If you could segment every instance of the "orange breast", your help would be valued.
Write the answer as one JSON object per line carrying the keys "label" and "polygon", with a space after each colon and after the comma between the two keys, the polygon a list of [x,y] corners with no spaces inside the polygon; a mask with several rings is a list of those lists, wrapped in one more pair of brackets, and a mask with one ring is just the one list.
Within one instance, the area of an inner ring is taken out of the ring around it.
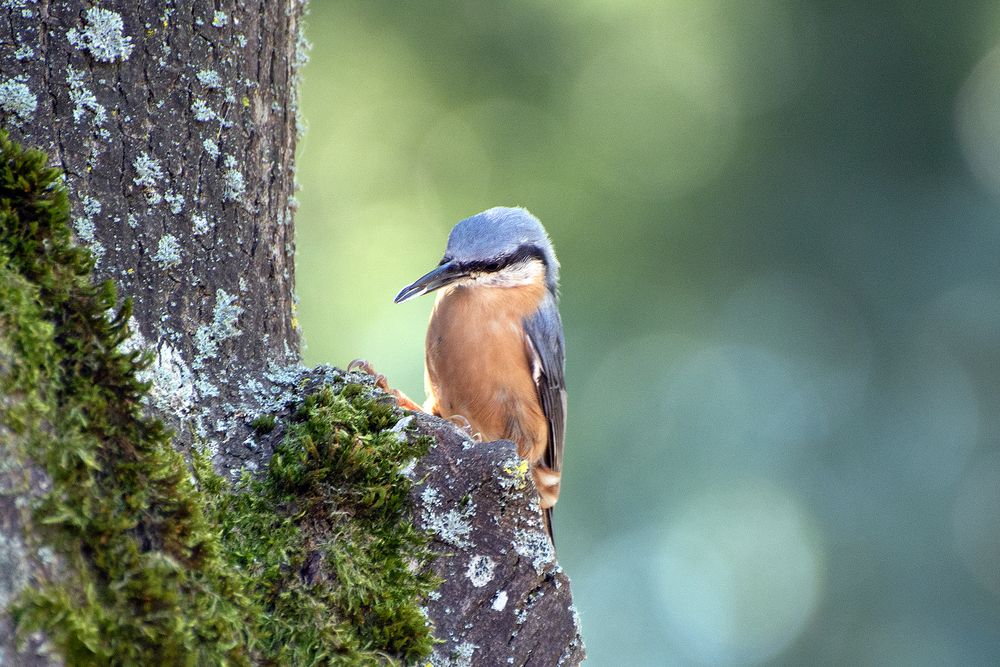
{"label": "orange breast", "polygon": [[540,280],[537,285],[514,287],[459,286],[448,288],[438,295],[428,328],[426,343],[426,379],[429,410],[446,418],[456,414],[465,416],[484,440],[509,439],[517,443],[520,455],[534,463],[543,455],[547,442],[547,422],[540,405],[532,376],[522,319],[537,309],[545,288]]}

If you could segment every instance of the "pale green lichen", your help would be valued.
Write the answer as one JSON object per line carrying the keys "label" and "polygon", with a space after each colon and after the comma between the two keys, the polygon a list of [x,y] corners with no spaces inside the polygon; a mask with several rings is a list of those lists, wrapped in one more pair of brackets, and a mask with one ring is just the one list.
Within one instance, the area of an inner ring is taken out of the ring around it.
{"label": "pale green lichen", "polygon": [[555,554],[551,541],[545,533],[539,530],[523,530],[519,529],[515,533],[512,545],[516,553],[530,562],[537,573],[541,574],[547,565],[555,564]]}
{"label": "pale green lichen", "polygon": [[223,182],[224,186],[223,197],[225,201],[234,201],[240,198],[245,192],[245,182],[242,173],[236,169],[227,169],[223,175]]}
{"label": "pale green lichen", "polygon": [[203,147],[206,152],[213,160],[218,158],[220,154],[220,150],[216,142],[209,138],[203,141]]}
{"label": "pale green lichen", "polygon": [[4,566],[0,568],[0,609],[5,609],[10,603],[25,587],[29,581],[27,569],[24,565],[26,563],[24,542],[17,536],[0,533],[0,562]]}
{"label": "pale green lichen", "polygon": [[94,233],[95,229],[92,220],[78,218],[74,220],[74,227],[79,238],[87,243],[87,246],[94,258],[95,267],[100,266],[107,250],[101,241],[96,240]]}
{"label": "pale green lichen", "polygon": [[196,213],[191,215],[191,218],[194,234],[201,235],[207,232],[211,227],[211,222],[207,215],[200,213]]}
{"label": "pale green lichen", "polygon": [[303,31],[299,31],[296,37],[293,65],[293,77],[289,105],[295,115],[295,120],[297,135],[299,139],[303,137],[307,128],[299,106],[299,90],[301,86],[301,73],[309,58],[309,52],[312,46],[305,36]]}
{"label": "pale green lichen", "polygon": [[95,260],[95,266],[99,266],[106,252],[104,245],[96,239],[95,233],[96,231],[95,216],[99,215],[102,209],[101,203],[95,198],[85,195],[82,202],[84,217],[78,217],[73,220],[73,226],[78,238],[87,244]]}
{"label": "pale green lichen", "polygon": [[80,240],[91,244],[95,239],[95,227],[93,222],[87,218],[76,218],[73,223],[77,236]]}
{"label": "pale green lichen", "polygon": [[222,289],[217,289],[216,294],[216,302],[213,312],[213,320],[211,324],[201,325],[195,333],[195,340],[196,354],[193,365],[194,369],[199,369],[216,356],[219,344],[228,339],[238,336],[242,333],[237,326],[238,319],[244,310],[236,303],[237,297],[228,293]]}
{"label": "pale green lichen", "polygon": [[453,507],[443,510],[439,492],[432,487],[426,486],[421,495],[423,510],[421,516],[423,526],[438,535],[441,540],[456,547],[470,546],[471,525],[470,520],[475,512],[475,505],[466,498],[457,507]]}
{"label": "pale green lichen", "polygon": [[135,159],[133,163],[136,175],[133,179],[134,183],[143,188],[147,202],[154,204],[159,203],[162,199],[162,195],[158,192],[157,187],[158,183],[164,179],[163,171],[158,160],[150,156],[148,153],[142,152]]}
{"label": "pale green lichen", "polygon": [[[156,349],[151,363],[136,374],[139,379],[149,384],[149,390],[143,401],[151,404],[164,413],[176,415],[183,420],[193,409],[197,396],[192,381],[192,375],[181,354],[166,342],[162,342]],[[123,352],[141,352],[148,349],[148,343],[139,331],[135,321],[131,320],[129,326],[133,334],[118,347]]]}
{"label": "pale green lichen", "polygon": [[84,16],[85,25],[82,29],[72,28],[67,32],[66,36],[71,45],[77,49],[89,51],[96,60],[103,62],[112,62],[116,60],[126,60],[134,49],[131,37],[124,35],[124,26],[121,16],[115,12],[97,7],[91,7],[85,11]]}
{"label": "pale green lichen", "polygon": [[206,122],[214,120],[218,117],[216,113],[203,99],[195,99],[191,106],[191,110],[194,115],[195,120],[199,122]]}
{"label": "pale green lichen", "polygon": [[183,210],[183,206],[185,199],[182,194],[170,191],[163,195],[164,200],[167,202],[170,212],[174,214],[178,214]]}
{"label": "pale green lichen", "polygon": [[27,5],[36,3],[38,0],[0,0],[0,8],[13,10],[16,9],[23,9],[27,7]]}
{"label": "pale green lichen", "polygon": [[20,123],[29,122],[37,108],[37,98],[31,91],[26,82],[26,76],[20,75],[13,78],[7,79],[0,83],[0,110],[13,119]]}
{"label": "pale green lichen", "polygon": [[165,268],[175,266],[181,262],[181,247],[179,242],[175,236],[171,234],[165,234],[158,240],[157,251],[151,258]]}
{"label": "pale green lichen", "polygon": [[474,664],[473,657],[476,650],[480,647],[470,642],[462,642],[455,647],[448,655],[442,655],[436,650],[428,663],[429,667],[470,667]]}
{"label": "pale green lichen", "polygon": [[496,566],[496,562],[490,557],[485,555],[476,555],[471,558],[466,571],[466,576],[475,588],[483,587],[493,579]]}
{"label": "pale green lichen", "polygon": [[85,215],[90,218],[101,213],[102,205],[99,200],[86,194],[82,201],[82,205]]}
{"label": "pale green lichen", "polygon": [[66,81],[69,86],[70,99],[74,106],[73,113],[74,122],[79,123],[83,118],[86,111],[93,113],[93,123],[99,125],[106,120],[106,108],[98,102],[94,93],[87,88],[83,80],[85,74],[69,65],[67,69]]}
{"label": "pale green lichen", "polygon": [[225,27],[228,23],[229,19],[226,13],[219,10],[215,10],[213,16],[212,25],[218,28]]}
{"label": "pale green lichen", "polygon": [[234,201],[240,198],[244,194],[246,187],[244,178],[242,174],[237,168],[237,161],[234,156],[230,155],[226,157],[224,164],[227,168],[223,175],[223,182],[224,188],[223,195],[223,199],[227,201]]}
{"label": "pale green lichen", "polygon": [[217,89],[222,87],[221,77],[217,71],[208,69],[204,69],[197,72],[196,77],[201,84],[207,88],[213,89]]}

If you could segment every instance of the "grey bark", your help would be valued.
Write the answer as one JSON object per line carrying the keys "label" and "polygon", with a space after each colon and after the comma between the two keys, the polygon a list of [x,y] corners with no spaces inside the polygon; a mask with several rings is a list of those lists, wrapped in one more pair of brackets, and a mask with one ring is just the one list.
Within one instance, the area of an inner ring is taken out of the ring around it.
{"label": "grey bark", "polygon": [[[45,149],[65,174],[72,199],[76,235],[97,257],[96,276],[115,280],[121,295],[135,299],[132,345],[153,349],[151,408],[177,431],[177,448],[207,447],[218,470],[233,477],[265,467],[281,430],[262,437],[249,425],[256,415],[285,412],[316,380],[339,381],[342,375],[332,369],[302,369],[294,313],[294,154],[298,131],[296,81],[305,53],[301,35],[302,1],[244,3],[195,0],[87,3],[80,0],[3,0],[0,4],[0,116],[15,140]],[[420,428],[438,438],[436,447],[418,469],[423,481],[414,497],[416,518],[437,535],[438,567],[446,583],[426,607],[443,643],[436,658],[443,664],[574,664],[583,657],[567,579],[536,536],[541,534],[531,485],[503,470],[516,460],[511,443],[468,443],[463,433],[443,421],[420,415]],[[14,574],[25,570],[24,556],[10,549],[0,555]],[[25,579],[18,575],[10,586],[0,580],[0,602]],[[7,520],[0,531],[15,538],[18,527]]]}
{"label": "grey bark", "polygon": [[[7,99],[0,98],[5,123],[17,140],[45,149],[66,173],[78,238],[95,252],[98,278],[112,278],[135,303],[135,330],[157,353],[155,403],[188,447],[196,436],[212,442],[220,469],[238,470],[248,458],[243,442],[248,433],[236,416],[259,400],[249,382],[264,369],[296,363],[299,338],[292,324],[293,252],[292,217],[296,131],[295,75],[303,56],[299,39],[300,3],[126,2],[102,3],[96,9],[81,1],[49,2],[8,0],[0,62]],[[15,105],[14,93],[21,93],[29,110]]]}
{"label": "grey bark", "polygon": [[511,441],[476,443],[448,422],[423,414],[415,416],[420,431],[434,436],[436,444],[416,468],[415,478],[421,481],[412,492],[419,524],[435,533],[434,548],[440,554],[435,568],[444,581],[438,592],[440,597],[428,604],[437,637],[446,643],[438,653],[459,664],[494,665],[575,665],[583,661],[585,654],[568,578],[559,566],[542,522],[537,494],[531,476]]}

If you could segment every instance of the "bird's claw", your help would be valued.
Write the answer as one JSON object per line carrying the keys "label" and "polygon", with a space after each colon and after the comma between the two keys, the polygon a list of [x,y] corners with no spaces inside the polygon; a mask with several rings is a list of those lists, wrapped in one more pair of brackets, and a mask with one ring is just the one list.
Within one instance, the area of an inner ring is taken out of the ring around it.
{"label": "bird's claw", "polygon": [[348,365],[346,370],[349,373],[357,369],[374,378],[375,386],[389,393],[394,392],[390,388],[387,380],[385,376],[377,372],[371,363],[364,359],[359,358],[351,361]]}
{"label": "bird's claw", "polygon": [[346,370],[349,373],[356,369],[369,375],[374,378],[375,386],[395,398],[396,402],[399,407],[404,409],[418,412],[422,410],[421,406],[408,397],[400,390],[391,388],[385,376],[377,372],[371,363],[366,360],[358,358],[349,363]]}
{"label": "bird's claw", "polygon": [[470,421],[465,416],[458,414],[446,417],[446,420],[454,424],[467,433],[471,438],[477,442],[482,442],[482,435],[479,433],[474,431]]}

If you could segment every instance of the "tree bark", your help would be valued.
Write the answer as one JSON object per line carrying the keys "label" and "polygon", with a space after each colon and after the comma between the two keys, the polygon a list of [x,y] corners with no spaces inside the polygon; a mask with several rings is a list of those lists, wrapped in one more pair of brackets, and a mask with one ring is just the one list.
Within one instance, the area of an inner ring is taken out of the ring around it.
{"label": "tree bark", "polygon": [[292,223],[297,108],[294,81],[304,56],[299,34],[301,3],[231,3],[221,12],[213,2],[115,2],[88,9],[87,2],[14,2],[7,15],[1,70],[9,88],[25,92],[37,105],[27,114],[5,113],[14,138],[47,151],[64,171],[71,194],[76,235],[96,255],[98,279],[112,279],[135,303],[134,329],[158,356],[154,402],[188,448],[196,436],[211,443],[217,466],[237,470],[248,457],[242,444],[248,432],[236,415],[254,400],[248,381],[263,369],[297,362],[298,338],[293,315],[294,249]]}
{"label": "tree bark", "polygon": [[[94,7],[80,0],[9,0],[0,5],[0,113],[14,140],[45,150],[67,179],[77,240],[94,254],[97,278],[115,281],[121,295],[134,299],[133,338],[124,345],[153,350],[148,408],[175,430],[174,447],[189,457],[193,450],[207,452],[216,471],[230,480],[264,469],[284,432],[283,421],[306,392],[323,383],[343,383],[346,377],[332,368],[302,369],[294,307],[294,152],[299,130],[295,80],[305,57],[301,2],[103,2]],[[416,522],[433,533],[443,585],[425,604],[438,639],[435,664],[575,664],[584,658],[568,585],[543,537],[530,480],[526,484],[511,443],[473,443],[448,423],[420,414],[417,431],[435,436],[436,445],[415,470],[420,482],[413,495]],[[0,556],[12,576],[0,586],[0,603],[7,603],[30,579],[39,557],[23,548],[13,505],[18,499],[8,492],[0,503]],[[37,656],[42,636],[16,649],[8,622],[0,631],[0,653],[27,662],[58,662],[58,655]],[[259,415],[277,415],[279,427],[267,435],[252,426]],[[0,349],[0,373],[12,362]]]}

